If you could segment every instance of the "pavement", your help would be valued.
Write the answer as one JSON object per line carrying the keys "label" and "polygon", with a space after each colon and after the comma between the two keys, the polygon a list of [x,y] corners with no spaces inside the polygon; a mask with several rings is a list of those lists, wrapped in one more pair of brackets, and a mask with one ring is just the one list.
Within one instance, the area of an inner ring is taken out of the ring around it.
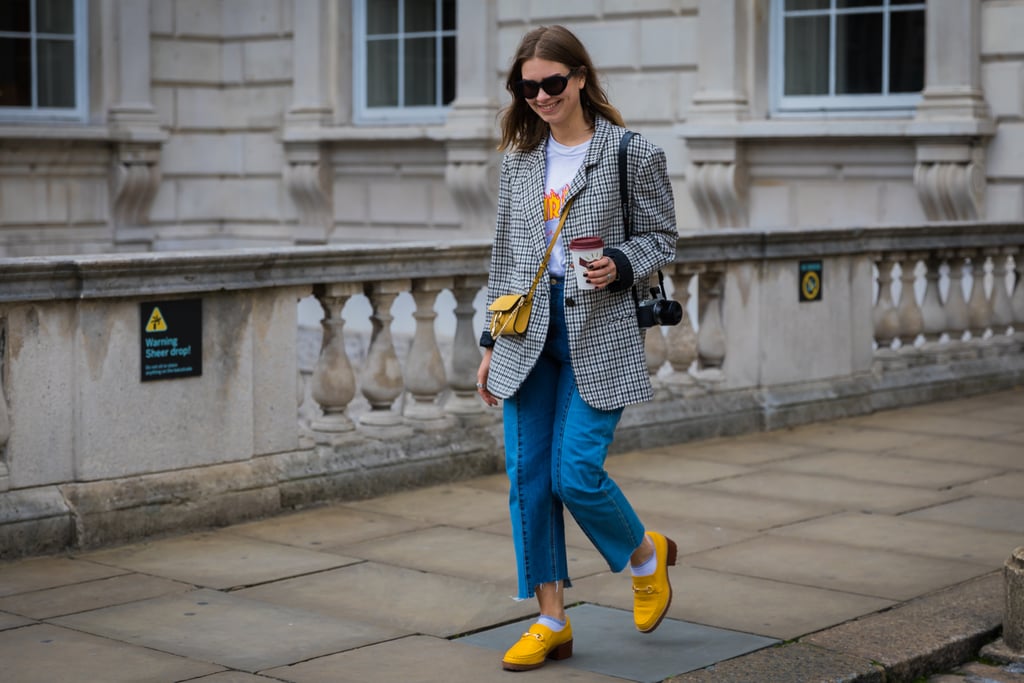
{"label": "pavement", "polygon": [[0,564],[0,680],[11,683],[171,681],[243,683],[571,681],[589,683],[633,681],[785,683],[946,680],[1018,680],[1016,671],[984,661],[966,664],[990,669],[979,674],[959,668],[999,635],[1003,605],[1002,564],[1024,540],[1024,388],[759,434],[682,444],[612,456],[607,465],[648,526],[675,539],[681,556],[671,575],[676,593],[667,619],[653,635],[638,634],[632,627],[630,577],[611,573],[580,531],[569,522],[570,566],[575,585],[566,593],[575,634],[574,656],[525,674],[500,671],[500,656],[536,614],[534,601],[514,602],[515,573],[504,477],[496,475],[360,501],[345,502],[218,530]]}

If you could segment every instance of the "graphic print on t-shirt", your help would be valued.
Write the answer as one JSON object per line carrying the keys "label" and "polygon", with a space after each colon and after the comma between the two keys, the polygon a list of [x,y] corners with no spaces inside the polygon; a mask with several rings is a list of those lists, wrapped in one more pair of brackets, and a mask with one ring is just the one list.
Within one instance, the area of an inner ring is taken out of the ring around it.
{"label": "graphic print on t-shirt", "polygon": [[545,233],[547,240],[549,240],[558,224],[548,225],[549,222],[560,217],[562,207],[569,192],[570,184],[565,184],[559,193],[552,188],[548,190],[543,199],[543,211],[545,224]]}

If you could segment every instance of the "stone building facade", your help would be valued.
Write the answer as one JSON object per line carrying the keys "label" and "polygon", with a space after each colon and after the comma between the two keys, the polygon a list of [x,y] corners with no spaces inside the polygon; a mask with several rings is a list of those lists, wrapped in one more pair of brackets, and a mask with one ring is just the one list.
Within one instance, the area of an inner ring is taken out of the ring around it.
{"label": "stone building facade", "polygon": [[935,221],[1020,221],[1024,212],[1024,0],[576,0],[554,3],[535,0],[66,0],[63,17],[45,17],[49,4],[26,0],[27,15],[9,11],[0,30],[0,55],[31,55],[0,75],[0,175],[0,256],[14,256],[478,238],[491,230],[496,184],[496,116],[506,100],[502,79],[518,38],[532,26],[560,22],[578,33],[605,74],[608,92],[630,125],[667,150],[681,231],[726,227],[765,229],[919,224]]}

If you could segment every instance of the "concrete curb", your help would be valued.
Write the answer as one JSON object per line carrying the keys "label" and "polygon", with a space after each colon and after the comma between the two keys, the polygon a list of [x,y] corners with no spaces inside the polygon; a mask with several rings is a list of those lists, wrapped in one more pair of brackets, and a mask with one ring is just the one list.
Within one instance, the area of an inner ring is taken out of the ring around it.
{"label": "concrete curb", "polygon": [[893,608],[802,637],[798,640],[669,679],[665,683],[765,683],[894,683],[911,682],[928,675],[953,668],[976,657],[981,648],[998,637],[1003,616],[1004,590],[1002,572],[997,571],[959,585],[909,601]]}

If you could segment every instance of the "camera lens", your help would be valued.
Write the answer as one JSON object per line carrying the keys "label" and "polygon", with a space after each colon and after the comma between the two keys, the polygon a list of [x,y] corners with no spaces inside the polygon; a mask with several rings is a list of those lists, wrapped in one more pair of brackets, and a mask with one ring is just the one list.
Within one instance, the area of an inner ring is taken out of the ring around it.
{"label": "camera lens", "polygon": [[672,300],[662,300],[655,303],[654,308],[654,314],[660,325],[676,325],[682,320],[682,308],[679,302]]}

